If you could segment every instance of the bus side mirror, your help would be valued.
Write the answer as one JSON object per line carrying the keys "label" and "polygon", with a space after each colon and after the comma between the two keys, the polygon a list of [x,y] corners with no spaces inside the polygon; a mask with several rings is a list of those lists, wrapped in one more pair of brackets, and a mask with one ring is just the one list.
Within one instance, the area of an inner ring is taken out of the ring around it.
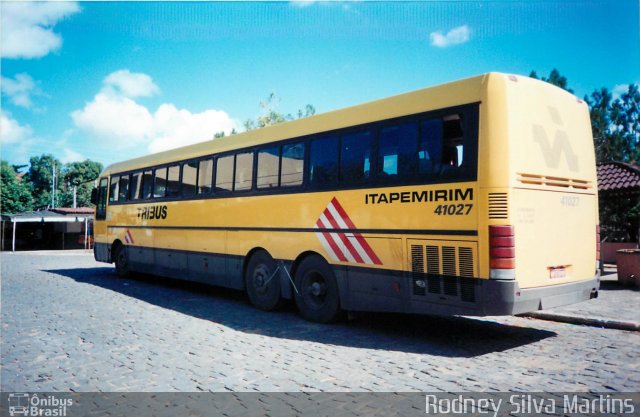
{"label": "bus side mirror", "polygon": [[97,202],[97,188],[93,188],[91,192],[91,195],[90,202],[95,205]]}

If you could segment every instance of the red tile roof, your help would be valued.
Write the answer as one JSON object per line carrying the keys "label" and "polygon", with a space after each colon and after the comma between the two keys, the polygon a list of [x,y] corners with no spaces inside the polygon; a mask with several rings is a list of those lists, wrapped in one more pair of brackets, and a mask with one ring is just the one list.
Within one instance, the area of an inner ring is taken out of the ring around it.
{"label": "red tile roof", "polygon": [[633,164],[617,162],[610,162],[606,163],[600,163],[597,165],[598,187],[599,191],[623,191],[640,191],[640,166]]}

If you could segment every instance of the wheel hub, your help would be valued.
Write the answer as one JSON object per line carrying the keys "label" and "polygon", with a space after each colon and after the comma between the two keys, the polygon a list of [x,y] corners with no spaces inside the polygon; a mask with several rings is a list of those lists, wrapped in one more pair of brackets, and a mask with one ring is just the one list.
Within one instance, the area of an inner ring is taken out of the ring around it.
{"label": "wheel hub", "polygon": [[258,292],[262,293],[266,292],[269,277],[269,273],[268,268],[264,265],[260,265],[255,268],[253,278],[253,283],[254,287]]}

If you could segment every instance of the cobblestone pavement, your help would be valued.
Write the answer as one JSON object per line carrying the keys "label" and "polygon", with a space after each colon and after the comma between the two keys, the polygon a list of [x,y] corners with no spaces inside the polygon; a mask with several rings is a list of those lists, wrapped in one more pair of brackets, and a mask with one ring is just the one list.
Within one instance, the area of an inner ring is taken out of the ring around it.
{"label": "cobblestone pavement", "polygon": [[333,325],[318,325],[301,320],[292,307],[276,313],[262,313],[251,307],[242,293],[152,277],[119,280],[111,266],[95,262],[87,252],[1,253],[2,291],[1,391],[402,391],[587,391],[640,391],[640,333],[565,324],[519,317],[507,317],[484,319],[420,317],[376,314]]}
{"label": "cobblestone pavement", "polygon": [[598,298],[585,303],[580,303],[548,310],[546,312],[572,316],[605,320],[613,320],[634,323],[640,323],[640,290],[633,287],[625,286],[617,281],[617,274],[610,274],[602,276],[601,283],[601,287]]}

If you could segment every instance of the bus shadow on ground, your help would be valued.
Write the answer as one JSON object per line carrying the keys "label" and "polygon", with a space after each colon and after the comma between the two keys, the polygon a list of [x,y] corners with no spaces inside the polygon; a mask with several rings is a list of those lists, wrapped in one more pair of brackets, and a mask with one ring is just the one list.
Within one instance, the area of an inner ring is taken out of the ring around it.
{"label": "bus shadow on ground", "polygon": [[294,304],[290,302],[277,312],[262,312],[252,307],[243,292],[203,284],[140,274],[124,279],[118,277],[111,267],[96,268],[58,269],[45,271],[122,294],[164,308],[200,319],[211,321],[238,331],[285,339],[310,341],[318,343],[359,348],[389,350],[449,357],[473,357],[495,352],[505,351],[556,336],[554,332],[534,328],[514,326],[487,320],[459,317],[422,316],[385,313],[359,313],[355,319],[327,325],[310,323],[298,316]]}

